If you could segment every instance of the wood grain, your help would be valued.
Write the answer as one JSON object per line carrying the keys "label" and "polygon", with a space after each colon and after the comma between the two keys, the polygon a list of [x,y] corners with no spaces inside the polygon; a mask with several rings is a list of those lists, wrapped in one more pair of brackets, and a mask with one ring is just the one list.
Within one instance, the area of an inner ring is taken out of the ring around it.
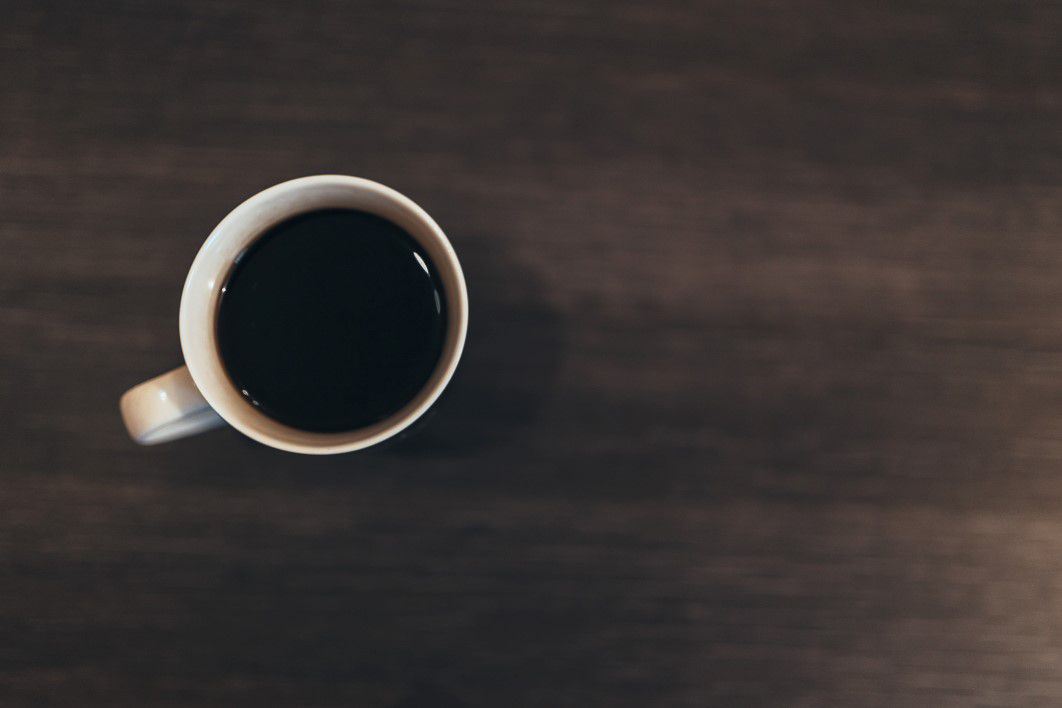
{"label": "wood grain", "polygon": [[[11,705],[587,706],[702,705],[1057,705],[1062,693],[1062,4],[1045,2],[541,2],[537,0],[264,3],[239,0],[5,3],[0,30],[0,593],[0,704]],[[380,450],[323,460],[280,454],[225,430],[158,448],[136,449],[122,431],[115,403],[123,389],[180,362],[176,315],[183,274],[210,228],[240,199],[279,180],[322,171],[370,176],[412,195],[445,227],[467,267],[473,308],[469,351],[448,398],[416,436]]]}

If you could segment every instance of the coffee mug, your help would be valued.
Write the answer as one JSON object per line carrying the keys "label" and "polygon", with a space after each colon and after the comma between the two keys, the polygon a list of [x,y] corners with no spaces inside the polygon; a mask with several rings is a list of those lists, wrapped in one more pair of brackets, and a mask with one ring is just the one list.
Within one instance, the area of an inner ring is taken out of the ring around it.
{"label": "coffee mug", "polygon": [[[304,454],[330,454],[348,452],[375,445],[405,430],[426,412],[439,397],[456,370],[465,343],[468,321],[467,289],[460,263],[444,232],[424,210],[401,193],[370,180],[340,175],[318,175],[291,180],[264,190],[241,203],[216,226],[199,251],[187,275],[180,304],[179,329],[185,365],[134,387],[120,398],[120,412],[130,435],[138,443],[148,445],[176,439],[228,424],[257,441],[275,448]],[[359,429],[337,432],[316,432],[295,428],[268,417],[249,402],[233,385],[221,359],[217,337],[217,316],[224,285],[239,256],[269,229],[295,216],[324,209],[352,209],[378,216],[402,228],[430,258],[441,281],[447,316],[441,354],[426,383],[402,408],[380,421]]]}

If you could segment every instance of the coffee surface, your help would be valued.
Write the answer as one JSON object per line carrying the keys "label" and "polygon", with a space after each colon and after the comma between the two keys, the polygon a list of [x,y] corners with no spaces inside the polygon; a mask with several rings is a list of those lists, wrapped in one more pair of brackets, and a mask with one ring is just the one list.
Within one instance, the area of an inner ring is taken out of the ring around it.
{"label": "coffee surface", "polygon": [[442,354],[447,316],[441,280],[424,250],[400,227],[380,217],[356,210],[333,209],[304,213],[272,227],[236,260],[222,292],[217,319],[217,339],[223,363],[235,388],[254,406],[278,422],[307,431],[332,432],[353,430],[381,421],[402,408],[424,387]]}

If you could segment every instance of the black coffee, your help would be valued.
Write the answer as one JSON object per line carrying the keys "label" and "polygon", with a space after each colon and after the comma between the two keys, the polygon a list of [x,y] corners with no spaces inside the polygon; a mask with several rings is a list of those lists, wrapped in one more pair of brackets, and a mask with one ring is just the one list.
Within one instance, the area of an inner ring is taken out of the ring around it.
{"label": "black coffee", "polygon": [[382,218],[361,211],[336,209],[311,212],[289,219],[270,229],[237,259],[223,289],[217,319],[217,338],[222,359],[233,384],[250,403],[275,420],[302,430],[324,432],[348,431],[383,420],[403,407],[423,388],[442,354],[447,317],[441,281],[423,249],[401,228]]}

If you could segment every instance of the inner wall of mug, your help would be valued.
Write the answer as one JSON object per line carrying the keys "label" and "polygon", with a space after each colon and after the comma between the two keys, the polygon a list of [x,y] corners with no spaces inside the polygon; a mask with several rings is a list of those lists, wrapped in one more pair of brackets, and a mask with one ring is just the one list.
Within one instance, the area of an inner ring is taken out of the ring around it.
{"label": "inner wall of mug", "polygon": [[[189,272],[182,297],[180,319],[181,346],[192,377],[211,406],[233,426],[253,438],[271,446],[299,452],[326,453],[354,450],[373,445],[405,429],[424,413],[437,398],[455,370],[464,342],[467,325],[467,297],[463,275],[453,250],[442,231],[426,213],[406,197],[382,185],[358,178],[326,175],[293,180],[265,190],[238,206],[216,227],[202,247]],[[433,261],[442,280],[449,321],[442,354],[430,378],[417,396],[389,418],[364,428],[336,433],[317,433],[296,429],[273,420],[249,404],[235,389],[226,372],[215,342],[216,320],[221,292],[236,257],[273,226],[300,213],[331,208],[351,208],[373,213],[400,226],[416,240]]]}

